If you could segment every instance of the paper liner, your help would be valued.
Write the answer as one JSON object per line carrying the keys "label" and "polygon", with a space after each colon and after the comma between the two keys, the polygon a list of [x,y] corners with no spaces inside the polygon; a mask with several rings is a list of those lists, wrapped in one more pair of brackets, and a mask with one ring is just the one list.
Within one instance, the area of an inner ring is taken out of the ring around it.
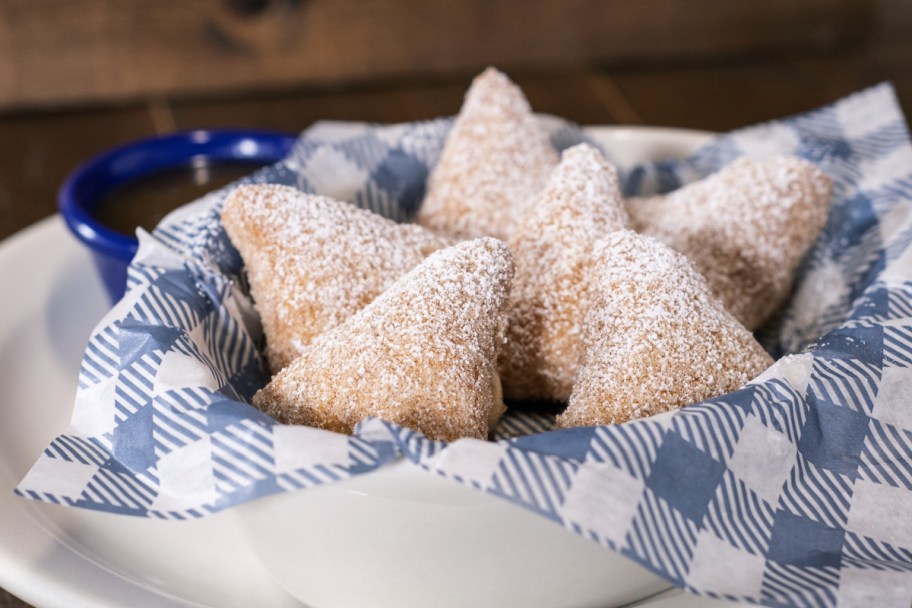
{"label": "paper liner", "polygon": [[[101,322],[86,348],[71,427],[47,448],[15,492],[27,498],[164,520],[202,517],[259,496],[309,487],[369,472],[397,457],[522,506],[636,561],[678,585],[707,596],[778,606],[860,605],[890,596],[909,606],[912,593],[912,155],[908,131],[891,86],[882,84],[814,112],[722,135],[685,160],[647,164],[628,171],[624,180],[627,195],[666,191],[719,169],[737,157],[791,153],[815,162],[834,179],[834,202],[827,227],[803,264],[789,307],[763,334],[770,349],[784,358],[743,390],[670,413],[624,425],[551,431],[548,417],[513,413],[499,426],[500,442],[462,440],[446,445],[376,419],[362,423],[351,437],[310,428],[281,426],[245,403],[265,380],[256,319],[242,290],[240,258],[218,224],[222,190],[170,216],[152,235],[142,235],[140,252],[129,270],[129,293]],[[281,183],[346,200],[402,221],[420,204],[426,178],[440,151],[450,120],[393,126],[323,122],[304,132],[290,158],[245,180]],[[547,121],[558,149],[579,141],[581,133],[560,121]]]}

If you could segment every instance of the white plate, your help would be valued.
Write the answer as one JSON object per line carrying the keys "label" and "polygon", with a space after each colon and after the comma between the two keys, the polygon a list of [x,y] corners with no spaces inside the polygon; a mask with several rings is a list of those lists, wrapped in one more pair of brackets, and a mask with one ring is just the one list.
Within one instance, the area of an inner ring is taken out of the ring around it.
{"label": "white plate", "polygon": [[[109,307],[87,251],[67,234],[61,220],[54,216],[23,231],[0,244],[0,280],[4,295],[0,302],[0,557],[0,586],[36,606],[250,606],[273,607],[299,606],[273,580],[248,547],[234,512],[226,512],[192,522],[163,522],[65,508],[15,497],[11,492],[44,447],[68,425],[82,350],[93,327]],[[590,130],[624,164],[643,158],[681,155],[706,140],[706,133],[660,129],[598,127]],[[713,605],[704,601],[675,594],[659,599],[661,607]]]}
{"label": "white plate", "polygon": [[230,512],[188,523],[152,521],[55,506],[12,496],[12,490],[47,443],[68,425],[82,350],[93,326],[109,307],[87,251],[70,236],[58,216],[39,223],[5,241],[0,249],[0,280],[5,294],[0,304],[0,546],[0,586],[36,606],[239,606],[295,606],[299,604],[281,591],[247,549]]}

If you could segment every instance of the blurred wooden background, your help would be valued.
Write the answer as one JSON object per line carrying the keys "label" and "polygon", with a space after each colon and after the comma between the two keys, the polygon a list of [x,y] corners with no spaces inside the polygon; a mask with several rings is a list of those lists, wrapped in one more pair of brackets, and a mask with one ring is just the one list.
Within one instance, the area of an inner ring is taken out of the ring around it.
{"label": "blurred wooden background", "polygon": [[879,7],[873,0],[244,0],[6,0],[0,4],[0,107],[13,108],[118,100],[155,95],[261,90],[291,85],[362,82],[476,71],[492,63],[506,70],[556,68],[580,65],[693,61],[773,53],[828,52],[870,37]]}
{"label": "blurred wooden background", "polygon": [[[0,0],[0,240],[55,212],[55,192],[68,172],[86,158],[127,140],[178,130],[211,127],[251,127],[297,132],[319,119],[397,122],[454,114],[473,75],[489,64],[503,68],[522,87],[536,111],[559,115],[582,124],[645,124],[722,131],[815,108],[864,87],[891,79],[908,116],[912,105],[912,0],[99,0]],[[0,608],[21,608],[27,605],[0,589]]]}

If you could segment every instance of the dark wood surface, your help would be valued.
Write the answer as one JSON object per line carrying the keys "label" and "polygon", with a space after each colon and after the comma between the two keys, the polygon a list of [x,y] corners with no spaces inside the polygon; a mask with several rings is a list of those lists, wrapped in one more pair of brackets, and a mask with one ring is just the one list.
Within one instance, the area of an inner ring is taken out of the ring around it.
{"label": "dark wood surface", "polygon": [[0,107],[50,104],[63,101],[109,100],[180,91],[208,92],[281,86],[291,83],[321,83],[480,70],[490,62],[513,70],[545,65],[564,67],[592,61],[645,60],[833,48],[869,35],[878,0],[519,0],[193,0],[133,0],[124,3],[107,0],[9,0],[0,4]]}
{"label": "dark wood surface", "polygon": [[[347,89],[300,89],[248,96],[184,99],[159,98],[122,106],[69,110],[61,112],[0,113],[0,238],[4,238],[55,211],[56,191],[67,174],[81,161],[116,144],[153,134],[203,127],[254,127],[297,132],[319,119],[360,120],[391,122],[415,120],[456,113],[472,73],[441,79],[405,80]],[[811,109],[883,80],[892,80],[907,111],[912,100],[912,36],[884,52],[863,51],[824,56],[805,56],[787,59],[642,69],[612,69],[582,68],[575,70],[512,73],[537,111],[559,115],[583,124],[634,124],[672,126],[722,131]]]}
{"label": "dark wood surface", "polygon": [[[584,65],[575,69],[528,70],[510,73],[526,92],[535,110],[563,116],[583,124],[641,124],[685,127],[721,131],[814,108],[859,89],[886,80],[893,80],[908,117],[912,104],[912,3],[895,0],[896,11],[880,27],[880,35],[872,42],[831,54],[794,54],[711,63],[683,63],[649,67],[603,68]],[[343,119],[391,122],[415,120],[456,113],[472,74],[467,72],[446,77],[401,79],[352,88],[284,89],[267,94],[188,98],[156,97],[125,105],[36,112],[0,113],[0,240],[55,212],[55,193],[63,178],[82,160],[109,147],[137,137],[199,127],[256,127],[298,132],[318,119]],[[0,589],[0,608],[21,608],[27,605]]]}

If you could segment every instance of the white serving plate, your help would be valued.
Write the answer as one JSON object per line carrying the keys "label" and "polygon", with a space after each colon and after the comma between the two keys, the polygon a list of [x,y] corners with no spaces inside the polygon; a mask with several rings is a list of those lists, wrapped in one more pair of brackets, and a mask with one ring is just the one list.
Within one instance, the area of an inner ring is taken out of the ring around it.
{"label": "white serving plate", "polygon": [[[35,606],[237,606],[286,607],[302,605],[286,589],[318,606],[381,606],[382,588],[404,597],[421,580],[421,605],[444,605],[445,598],[479,600],[469,605],[532,606],[510,590],[519,581],[545,606],[607,606],[644,598],[669,585],[631,563],[515,506],[434,477],[403,463],[355,480],[255,502],[233,510],[192,522],[162,522],[60,507],[13,497],[12,490],[48,442],[68,425],[81,355],[88,334],[109,307],[87,251],[67,234],[61,219],[53,216],[0,243],[0,279],[5,295],[0,301],[0,531],[0,586]],[[450,535],[451,550],[445,555],[434,542],[399,578],[385,577],[372,595],[330,579],[326,585],[289,566],[288,550],[311,569],[327,565],[373,577],[378,565],[401,562],[413,552],[403,536],[366,540],[371,521],[360,515],[340,521],[339,500],[356,510],[363,509],[384,521],[406,523],[419,540],[430,529]],[[707,139],[706,133],[661,129],[597,127],[589,130],[623,165],[645,158],[681,156]],[[459,585],[427,587],[433,572],[443,570],[441,557],[478,564],[497,573],[492,584],[463,579]],[[694,599],[672,592],[645,604],[695,606]],[[470,526],[474,535],[454,534],[453,521],[478,522],[476,512],[495,525]],[[510,547],[513,559],[492,561],[479,546]],[[343,533],[360,543],[355,554],[340,554]],[[322,514],[317,520],[294,516],[301,504]],[[300,534],[307,544],[290,546],[290,530]],[[280,519],[290,515],[294,524],[289,528]],[[544,549],[550,561],[534,557]],[[416,523],[424,517],[424,533]],[[372,550],[383,558],[367,558]]]}

